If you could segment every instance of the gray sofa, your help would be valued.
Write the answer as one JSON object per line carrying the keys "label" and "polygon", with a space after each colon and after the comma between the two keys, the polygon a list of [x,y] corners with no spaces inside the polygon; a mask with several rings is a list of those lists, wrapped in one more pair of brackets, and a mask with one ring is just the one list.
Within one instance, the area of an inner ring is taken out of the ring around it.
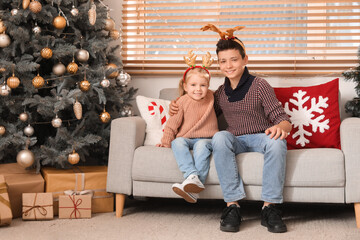
{"label": "gray sofa", "polygon": [[[312,149],[289,150],[287,154],[286,179],[284,190],[284,202],[335,203],[354,203],[357,226],[360,228],[360,118],[347,118],[342,121],[340,129],[341,135],[341,146],[342,150],[326,148]],[[107,184],[107,191],[116,193],[116,217],[122,216],[125,199],[126,195],[152,197],[179,198],[170,188],[173,183],[183,181],[183,176],[179,170],[171,149],[152,146],[143,146],[145,135],[145,121],[139,116],[114,119],[111,124],[111,129]],[[239,169],[244,182],[248,200],[260,200],[262,184],[262,177],[263,155],[259,153],[242,153],[237,156]],[[213,159],[211,159],[210,170],[206,183],[206,189],[199,194],[201,199],[223,199]],[[160,98],[171,100],[177,97],[177,89],[163,89],[160,93]],[[220,120],[220,127],[224,124]]]}

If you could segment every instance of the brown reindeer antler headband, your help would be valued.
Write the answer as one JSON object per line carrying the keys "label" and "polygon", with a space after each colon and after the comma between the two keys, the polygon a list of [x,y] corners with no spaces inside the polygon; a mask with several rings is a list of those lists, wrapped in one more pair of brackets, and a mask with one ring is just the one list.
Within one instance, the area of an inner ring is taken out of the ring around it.
{"label": "brown reindeer antler headband", "polygon": [[197,55],[195,55],[192,51],[194,50],[190,50],[187,56],[184,56],[184,60],[185,62],[189,67],[184,73],[183,78],[183,82],[185,82],[185,77],[188,71],[195,68],[202,68],[210,75],[209,71],[206,69],[211,66],[214,60],[211,57],[211,55],[208,51],[206,55],[202,57],[202,66],[196,66],[195,62],[196,62]]}
{"label": "brown reindeer antler headband", "polygon": [[233,28],[228,29],[223,32],[213,24],[208,24],[206,25],[199,30],[205,31],[210,30],[216,32],[220,35],[220,38],[224,40],[228,40],[230,39],[236,42],[243,48],[245,54],[246,56],[246,52],[244,44],[238,39],[233,36],[233,33],[236,31],[241,30],[246,27],[242,26],[237,26]]}

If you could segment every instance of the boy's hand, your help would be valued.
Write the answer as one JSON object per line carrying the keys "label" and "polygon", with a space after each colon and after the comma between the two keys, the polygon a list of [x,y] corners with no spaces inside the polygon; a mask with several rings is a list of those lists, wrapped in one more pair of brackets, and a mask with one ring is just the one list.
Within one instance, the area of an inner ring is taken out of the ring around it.
{"label": "boy's hand", "polygon": [[177,102],[173,100],[173,102],[172,100],[169,106],[169,115],[172,116],[178,113],[179,109],[179,106],[175,103]]}
{"label": "boy's hand", "polygon": [[274,140],[278,139],[280,137],[281,140],[285,139],[289,134],[292,129],[291,123],[287,121],[283,121],[278,124],[271,127],[265,130],[265,133],[267,136],[268,134],[271,139],[274,138]]}

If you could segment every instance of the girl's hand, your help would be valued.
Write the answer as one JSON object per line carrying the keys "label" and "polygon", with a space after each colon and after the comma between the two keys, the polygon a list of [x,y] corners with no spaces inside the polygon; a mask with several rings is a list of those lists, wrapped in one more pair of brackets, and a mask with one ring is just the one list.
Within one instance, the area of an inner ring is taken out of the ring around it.
{"label": "girl's hand", "polygon": [[175,100],[171,101],[171,102],[169,106],[169,115],[172,116],[178,113],[179,109],[179,107]]}
{"label": "girl's hand", "polygon": [[162,144],[156,144],[156,147],[163,147]]}
{"label": "girl's hand", "polygon": [[278,124],[271,127],[265,130],[265,133],[267,136],[268,134],[271,139],[274,138],[274,140],[278,139],[280,137],[281,140],[285,139],[289,134],[292,128],[291,123],[290,123],[287,121],[283,121]]}

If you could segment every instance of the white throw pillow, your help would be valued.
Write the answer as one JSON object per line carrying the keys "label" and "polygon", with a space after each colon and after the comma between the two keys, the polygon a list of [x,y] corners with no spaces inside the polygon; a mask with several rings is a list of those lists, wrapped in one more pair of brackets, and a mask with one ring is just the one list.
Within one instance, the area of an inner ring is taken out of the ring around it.
{"label": "white throw pillow", "polygon": [[146,124],[146,135],[144,145],[155,145],[161,142],[162,137],[164,128],[166,123],[169,118],[169,107],[170,101],[161,99],[148,98],[143,96],[137,96],[136,101],[141,117],[145,120]]}

